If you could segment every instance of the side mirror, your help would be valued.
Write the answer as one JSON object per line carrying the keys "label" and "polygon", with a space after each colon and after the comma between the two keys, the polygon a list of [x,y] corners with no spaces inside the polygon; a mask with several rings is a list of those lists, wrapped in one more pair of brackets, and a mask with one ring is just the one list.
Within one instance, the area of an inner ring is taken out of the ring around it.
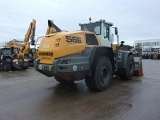
{"label": "side mirror", "polygon": [[118,29],[119,28],[115,27],[115,35],[118,35]]}

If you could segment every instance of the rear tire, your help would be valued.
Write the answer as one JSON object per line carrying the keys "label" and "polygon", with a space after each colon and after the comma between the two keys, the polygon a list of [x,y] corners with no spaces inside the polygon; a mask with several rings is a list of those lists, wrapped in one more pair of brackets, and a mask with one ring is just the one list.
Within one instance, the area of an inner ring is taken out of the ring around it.
{"label": "rear tire", "polygon": [[88,87],[89,88],[93,90],[100,91],[106,90],[110,84],[112,79],[112,66],[110,61],[107,57],[101,56],[99,57],[97,57],[94,62],[93,65],[92,72],[92,76],[86,76],[85,80],[86,84]]}
{"label": "rear tire", "polygon": [[64,84],[71,84],[75,81],[69,81],[59,77],[60,76],[54,76],[54,77],[59,83]]}
{"label": "rear tire", "polygon": [[133,55],[129,55],[129,57],[127,59],[126,67],[123,69],[119,69],[118,72],[119,77],[125,80],[130,80],[132,77],[134,73],[134,68],[135,68],[134,64],[134,60]]}

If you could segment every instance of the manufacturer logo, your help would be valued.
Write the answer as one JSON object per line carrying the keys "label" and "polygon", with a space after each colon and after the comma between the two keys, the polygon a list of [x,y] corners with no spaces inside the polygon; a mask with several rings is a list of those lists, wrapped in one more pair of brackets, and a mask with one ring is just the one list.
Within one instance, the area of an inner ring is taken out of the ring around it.
{"label": "manufacturer logo", "polygon": [[66,36],[66,42],[71,43],[82,43],[81,38],[80,37],[70,36]]}

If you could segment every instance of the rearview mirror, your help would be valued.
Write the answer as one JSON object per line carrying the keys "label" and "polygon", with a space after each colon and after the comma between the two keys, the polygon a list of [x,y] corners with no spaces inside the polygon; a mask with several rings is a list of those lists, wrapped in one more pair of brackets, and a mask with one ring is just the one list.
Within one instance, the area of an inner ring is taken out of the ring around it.
{"label": "rearview mirror", "polygon": [[115,27],[115,35],[118,35],[118,29],[119,28]]}

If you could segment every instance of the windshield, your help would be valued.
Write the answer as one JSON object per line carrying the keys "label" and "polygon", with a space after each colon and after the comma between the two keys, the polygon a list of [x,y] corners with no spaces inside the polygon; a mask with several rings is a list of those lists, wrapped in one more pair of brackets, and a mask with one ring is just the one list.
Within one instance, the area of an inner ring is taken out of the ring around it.
{"label": "windshield", "polygon": [[4,56],[7,55],[11,55],[11,50],[9,49],[3,49],[3,52]]}
{"label": "windshield", "polygon": [[96,35],[100,35],[101,33],[101,23],[100,22],[96,22],[96,23],[83,24],[79,25],[81,26],[81,30],[86,31],[88,31],[96,33]]}

